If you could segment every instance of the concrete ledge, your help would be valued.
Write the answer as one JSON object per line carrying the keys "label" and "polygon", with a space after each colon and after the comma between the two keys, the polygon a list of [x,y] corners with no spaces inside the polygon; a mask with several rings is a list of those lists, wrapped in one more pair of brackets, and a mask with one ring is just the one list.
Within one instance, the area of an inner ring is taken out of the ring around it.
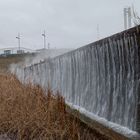
{"label": "concrete ledge", "polygon": [[117,132],[116,132],[110,128],[105,126],[104,125],[100,123],[95,120],[92,119],[84,114],[80,112],[76,109],[71,108],[68,104],[66,107],[66,111],[71,114],[75,117],[79,119],[81,120],[79,121],[81,121],[91,128],[98,131],[99,132],[103,135],[107,136],[108,137],[112,140],[139,140],[140,138],[136,137],[130,138],[121,134],[120,134]]}

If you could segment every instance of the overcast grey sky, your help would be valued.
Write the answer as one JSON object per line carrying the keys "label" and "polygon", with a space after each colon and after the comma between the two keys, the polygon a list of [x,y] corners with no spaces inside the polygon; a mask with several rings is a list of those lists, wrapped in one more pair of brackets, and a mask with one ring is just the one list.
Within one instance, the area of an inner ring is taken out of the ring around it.
{"label": "overcast grey sky", "polygon": [[132,4],[133,3],[140,16],[140,0],[0,0],[0,48],[11,47],[17,47],[17,42],[16,37],[18,32],[22,33],[21,34],[21,47],[31,48],[34,49],[38,49],[43,47],[43,38],[41,35],[44,29],[46,30],[47,34],[47,40],[50,44],[52,48],[76,48],[95,41],[97,38],[97,26],[99,23],[100,38],[102,38],[123,30],[123,8]]}

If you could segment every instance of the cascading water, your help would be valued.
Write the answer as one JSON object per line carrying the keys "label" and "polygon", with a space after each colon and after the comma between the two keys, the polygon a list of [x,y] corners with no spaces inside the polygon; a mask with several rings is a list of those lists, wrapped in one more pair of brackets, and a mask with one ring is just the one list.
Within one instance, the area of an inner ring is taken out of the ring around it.
{"label": "cascading water", "polygon": [[23,78],[26,82],[30,80],[34,83],[42,85],[45,89],[49,85],[54,91],[59,90],[61,94],[65,97],[66,101],[79,106],[94,114],[120,125],[128,128],[137,132],[139,127],[138,113],[139,85],[140,81],[139,76],[140,69],[139,65],[140,47],[140,36],[139,32],[140,26],[137,27],[131,29],[96,42],[83,47],[52,59],[41,62],[43,63],[33,65],[24,69],[24,74]]}

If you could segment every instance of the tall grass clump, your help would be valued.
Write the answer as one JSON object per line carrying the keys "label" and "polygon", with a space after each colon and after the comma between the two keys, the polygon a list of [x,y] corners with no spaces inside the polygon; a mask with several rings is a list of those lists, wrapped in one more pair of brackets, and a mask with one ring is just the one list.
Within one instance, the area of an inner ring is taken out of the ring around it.
{"label": "tall grass clump", "polygon": [[50,88],[46,91],[44,90],[38,85],[35,86],[31,84],[23,85],[17,80],[15,76],[11,75],[7,75],[1,74],[0,77],[0,134],[7,134],[11,140],[76,140],[80,139],[85,140],[94,140],[99,139],[101,140],[106,139],[105,137],[100,135],[97,133],[93,133],[89,128],[82,126],[78,120],[71,115],[66,112],[66,108],[64,98],[60,96],[59,92],[54,96]]}

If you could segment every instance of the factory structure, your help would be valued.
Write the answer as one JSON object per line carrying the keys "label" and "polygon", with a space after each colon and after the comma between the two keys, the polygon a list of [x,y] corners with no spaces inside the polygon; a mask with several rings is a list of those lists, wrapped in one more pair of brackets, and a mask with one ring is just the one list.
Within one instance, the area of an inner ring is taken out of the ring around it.
{"label": "factory structure", "polygon": [[134,26],[136,26],[140,24],[140,18],[133,5],[130,7],[125,7],[123,12],[124,14],[124,28],[125,30],[130,28]]}
{"label": "factory structure", "polygon": [[0,56],[5,56],[17,54],[31,53],[32,53],[36,52],[33,50],[21,47],[19,51],[19,48],[17,47],[10,47],[8,48],[4,48],[0,49]]}

